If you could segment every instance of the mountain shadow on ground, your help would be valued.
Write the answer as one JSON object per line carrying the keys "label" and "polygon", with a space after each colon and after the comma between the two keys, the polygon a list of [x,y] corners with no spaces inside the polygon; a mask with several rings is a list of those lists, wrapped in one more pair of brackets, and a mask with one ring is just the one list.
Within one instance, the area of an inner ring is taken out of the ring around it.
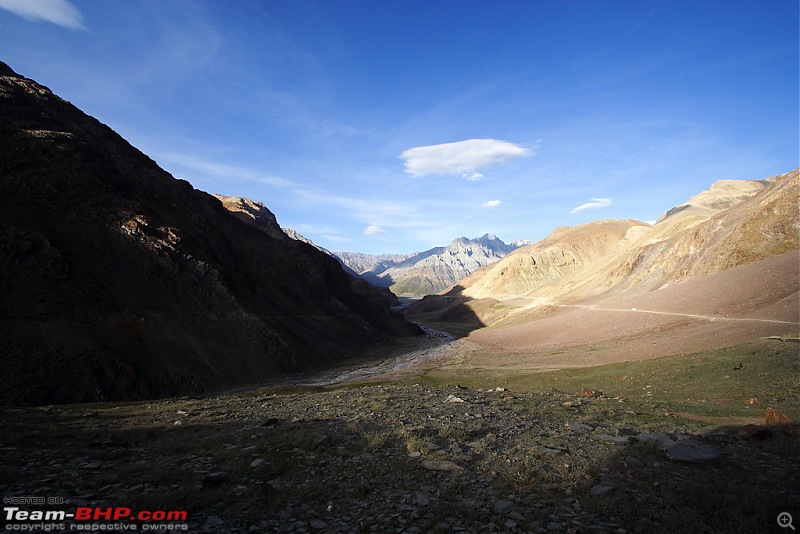
{"label": "mountain shadow on ground", "polygon": [[491,324],[495,316],[504,306],[498,301],[494,299],[474,299],[460,294],[461,287],[456,285],[446,294],[426,295],[401,311],[407,319],[417,322],[428,324],[435,328],[440,328],[458,337],[467,336],[471,332]]}
{"label": "mountain shadow on ground", "polygon": [[[698,428],[694,423],[642,413],[642,406],[601,397],[590,398],[557,391],[535,393],[396,385],[341,389],[327,392],[278,395],[265,391],[195,399],[173,399],[144,404],[57,407],[8,411],[2,414],[4,469],[0,489],[7,496],[59,496],[98,507],[127,506],[134,510],[188,510],[187,523],[193,532],[259,531],[290,532],[321,530],[332,532],[372,531],[469,532],[517,531],[592,532],[776,532],[779,512],[800,513],[797,474],[799,441],[778,428],[762,439],[741,439],[739,427]],[[671,459],[659,442],[680,443],[707,454],[704,460]]]}

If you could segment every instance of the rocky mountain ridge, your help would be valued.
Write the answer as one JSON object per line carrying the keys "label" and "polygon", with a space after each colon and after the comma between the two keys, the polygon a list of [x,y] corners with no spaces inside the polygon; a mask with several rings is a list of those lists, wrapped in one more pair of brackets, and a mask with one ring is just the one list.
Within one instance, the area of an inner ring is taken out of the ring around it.
{"label": "rocky mountain ridge", "polygon": [[213,196],[222,202],[223,206],[237,218],[247,224],[251,224],[264,231],[274,238],[283,240],[289,237],[301,241],[303,239],[298,239],[286,233],[280,226],[275,215],[262,203],[244,197],[228,196],[213,194]]}
{"label": "rocky mountain ridge", "polygon": [[339,251],[334,251],[333,254],[341,261],[360,275],[372,280],[379,274],[413,256],[415,254],[378,254],[378,255],[355,252]]}
{"label": "rocky mountain ridge", "polygon": [[0,64],[0,292],[0,360],[6,377],[0,386],[0,403],[29,404],[125,400],[194,393],[248,384],[284,373],[320,368],[355,355],[377,342],[420,332],[417,328],[391,312],[383,298],[367,284],[351,280],[334,260],[310,246],[278,235],[274,218],[258,206],[240,199],[225,201],[237,208],[233,217],[220,200],[174,178],[106,126],[33,81]]}
{"label": "rocky mountain ridge", "polygon": [[472,239],[461,237],[454,240],[446,247],[437,247],[421,252],[410,254],[383,254],[377,255],[354,252],[338,251],[332,252],[318,245],[292,228],[280,228],[275,216],[263,203],[242,197],[226,196],[214,194],[232,214],[244,222],[256,226],[277,239],[289,238],[309,244],[337,260],[348,274],[362,278],[379,288],[389,289],[393,292],[418,296],[448,288],[452,286],[475,270],[498,260],[516,248],[530,244],[528,241],[520,240],[508,245],[491,234]]}
{"label": "rocky mountain ridge", "polygon": [[334,252],[342,261],[372,283],[379,286],[389,287],[396,295],[419,296],[436,293],[454,285],[477,269],[495,262],[517,248],[515,244],[508,245],[494,235],[488,233],[480,237],[472,239],[464,237],[457,238],[445,247],[436,247],[404,257],[388,255],[373,256],[356,253]]}

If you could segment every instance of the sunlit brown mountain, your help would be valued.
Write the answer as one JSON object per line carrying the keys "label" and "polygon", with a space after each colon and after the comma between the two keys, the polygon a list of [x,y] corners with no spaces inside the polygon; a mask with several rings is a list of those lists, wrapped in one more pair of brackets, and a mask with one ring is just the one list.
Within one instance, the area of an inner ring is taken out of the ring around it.
{"label": "sunlit brown mountain", "polygon": [[652,290],[692,277],[724,271],[740,265],[769,258],[800,248],[798,198],[798,170],[764,180],[722,181],[665,214],[653,225],[631,220],[606,220],[558,229],[542,241],[515,251],[496,263],[480,270],[461,282],[456,292],[470,298],[500,298],[519,297],[538,298],[545,302],[557,302],[569,298],[583,298],[602,294],[609,291]]}
{"label": "sunlit brown mountain", "polygon": [[[638,318],[627,315],[611,318],[622,310],[643,309],[686,321],[701,321],[692,338],[677,323],[661,328],[662,333],[671,332],[671,344],[657,347],[663,352],[668,346],[699,350],[710,339],[719,347],[752,336],[790,333],[796,331],[799,318],[800,246],[799,171],[760,180],[717,182],[685,203],[668,211],[653,225],[633,220],[603,220],[577,226],[559,228],[537,243],[516,250],[494,264],[478,269],[446,294],[428,297],[408,310],[409,314],[420,314],[445,321],[495,327],[494,332],[475,333],[474,339],[494,337],[517,347],[547,347],[576,342],[587,343],[650,335],[628,329]],[[606,327],[595,321],[606,310]],[[712,320],[723,316],[728,322],[721,324]],[[682,346],[677,342],[682,335],[687,341]],[[735,323],[726,313],[743,320]]]}
{"label": "sunlit brown mountain", "polygon": [[335,260],[305,243],[282,237],[279,228],[261,228],[244,220],[255,206],[243,206],[239,219],[224,207],[221,201],[172,176],[106,126],[32,80],[17,75],[7,65],[0,63],[0,363],[3,369],[0,403],[33,404],[133,399],[192,393],[251,384],[283,373],[318,368],[358,354],[382,340],[418,333],[418,329],[390,311],[384,300],[369,285],[347,276]]}
{"label": "sunlit brown mountain", "polygon": [[479,269],[445,294],[427,296],[404,312],[419,319],[470,327],[471,350],[459,360],[459,369],[472,369],[487,373],[589,366],[720,349],[762,338],[773,338],[776,343],[797,341],[800,325],[800,243],[799,174],[797,170],[764,180],[722,181],[666,213],[653,225],[631,220],[608,220],[558,229],[542,241],[515,251],[494,264]]}

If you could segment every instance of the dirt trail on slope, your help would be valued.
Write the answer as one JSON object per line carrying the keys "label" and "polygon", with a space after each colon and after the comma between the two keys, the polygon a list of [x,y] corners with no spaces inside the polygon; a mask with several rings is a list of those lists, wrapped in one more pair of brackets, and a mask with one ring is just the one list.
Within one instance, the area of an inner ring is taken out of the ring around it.
{"label": "dirt trail on slope", "polygon": [[589,305],[576,305],[560,304],[556,307],[571,308],[576,308],[594,310],[601,312],[640,313],[694,318],[697,319],[705,319],[711,321],[726,321],[757,322],[774,323],[795,326],[796,322],[771,319],[747,318],[730,317],[724,316],[724,317],[709,315],[694,314],[647,310],[636,308],[626,309],[602,307]]}
{"label": "dirt trail on slope", "polygon": [[615,362],[641,360],[673,354],[689,353],[725,347],[761,337],[776,336],[796,337],[800,327],[800,257],[793,252],[712,275],[700,277],[651,292],[639,293],[633,291],[607,298],[600,297],[580,303],[551,306],[544,317],[511,327],[480,329],[467,338],[478,346],[463,364],[468,366],[492,368],[549,369],[597,365]]}

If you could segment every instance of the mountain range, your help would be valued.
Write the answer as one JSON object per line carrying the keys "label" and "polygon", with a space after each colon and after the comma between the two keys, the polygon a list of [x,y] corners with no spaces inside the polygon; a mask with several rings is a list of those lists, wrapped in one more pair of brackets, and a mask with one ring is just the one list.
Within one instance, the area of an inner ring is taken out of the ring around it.
{"label": "mountain range", "polygon": [[366,282],[348,276],[337,261],[308,244],[287,238],[267,209],[246,201],[215,198],[172,176],[106,126],[52,93],[49,89],[0,63],[0,328],[0,356],[4,377],[0,389],[0,403],[35,404],[139,399],[225,389],[250,384],[286,373],[316,369],[354,356],[394,337],[420,334],[419,328],[391,311],[384,298]]}
{"label": "mountain range", "polygon": [[454,285],[477,269],[495,262],[499,260],[518,247],[520,243],[508,245],[495,236],[488,233],[479,238],[469,239],[465,237],[457,238],[445,247],[438,247],[406,256],[400,255],[382,255],[376,256],[347,252],[333,252],[335,256],[365,279],[378,286],[388,287],[393,293],[403,296],[420,296],[437,293]]}
{"label": "mountain range", "polygon": [[[571,227],[560,227],[541,241],[515,250],[494,264],[478,269],[444,295],[430,296],[407,310],[410,315],[424,314],[444,320],[497,327],[527,325],[527,333],[534,332],[532,321],[554,314],[566,314],[568,308],[628,310],[641,308],[636,302],[647,303],[660,313],[698,313],[711,318],[725,308],[747,309],[754,316],[774,317],[773,325],[797,323],[799,311],[797,301],[800,278],[800,212],[798,208],[799,170],[761,180],[720,181],[678,206],[667,211],[653,225],[633,220],[603,220]],[[562,329],[581,321],[573,317],[562,324]],[[739,325],[740,332],[752,330],[752,323]]]}
{"label": "mountain range", "polygon": [[398,304],[394,295],[419,296],[438,292],[451,287],[480,267],[491,264],[526,242],[507,245],[491,233],[475,239],[459,238],[444,247],[437,247],[421,252],[406,255],[398,254],[373,255],[355,252],[332,252],[319,246],[292,228],[281,228],[274,214],[260,202],[242,197],[215,195],[225,208],[242,221],[257,227],[277,239],[284,240],[288,238],[309,244],[340,262],[344,270],[353,277],[365,280],[372,284],[393,304]]}
{"label": "mountain range", "polygon": [[[653,224],[632,220],[604,220],[557,229],[539,243],[506,243],[490,234],[409,255],[372,255],[324,250],[290,229],[281,229],[274,214],[263,204],[241,197],[213,196],[173,177],[105,125],[0,62],[0,358],[5,380],[0,383],[0,403],[28,405],[144,399],[238,388],[291,373],[312,371],[367,353],[396,338],[419,335],[422,330],[391,310],[392,294],[427,296],[404,311],[406,316],[481,329],[469,336],[480,347],[499,347],[508,362],[535,358],[535,365],[563,365],[577,346],[575,365],[703,349],[797,328],[800,312],[800,223],[798,170],[766,179],[719,182],[665,213]],[[492,350],[474,352],[485,360],[481,365],[505,365]]]}

